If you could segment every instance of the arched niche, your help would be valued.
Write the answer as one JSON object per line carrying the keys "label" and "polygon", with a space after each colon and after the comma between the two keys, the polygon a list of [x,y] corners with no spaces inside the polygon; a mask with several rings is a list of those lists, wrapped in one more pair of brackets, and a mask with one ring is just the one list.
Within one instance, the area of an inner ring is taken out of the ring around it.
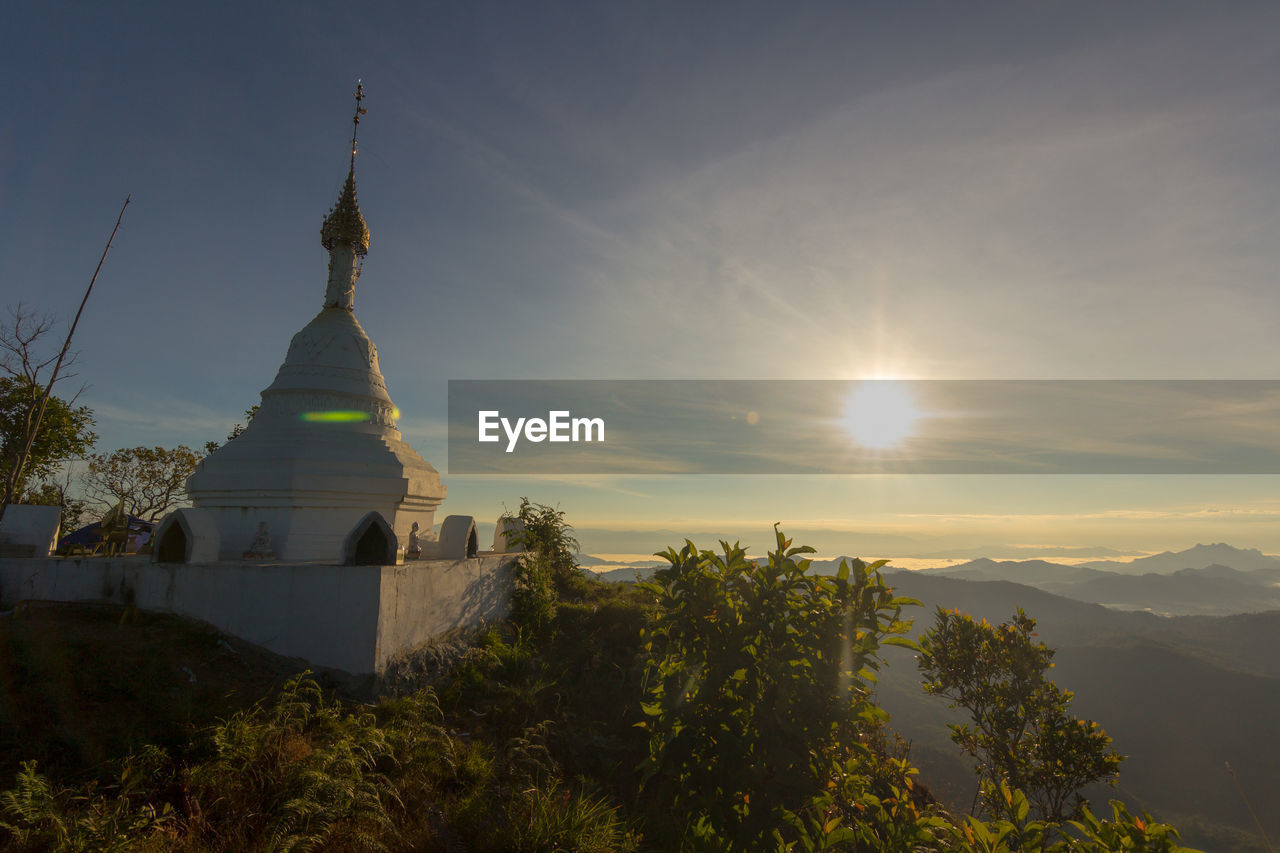
{"label": "arched niche", "polygon": [[155,530],[151,558],[153,562],[177,564],[216,562],[219,548],[219,534],[213,518],[206,510],[190,507],[172,511],[163,518]]}
{"label": "arched niche", "polygon": [[344,565],[396,565],[398,549],[398,540],[393,530],[380,513],[373,511],[364,516],[348,535],[344,544],[343,559]]}
{"label": "arched niche", "polygon": [[497,553],[517,553],[524,550],[523,539],[525,532],[524,522],[518,517],[503,515],[498,520],[495,526],[495,532],[492,550]]}
{"label": "arched niche", "polygon": [[153,550],[156,562],[167,563],[187,563],[189,540],[181,523],[175,523],[168,526],[158,539],[157,543]]}
{"label": "arched niche", "polygon": [[476,557],[478,553],[478,536],[474,519],[470,516],[452,515],[445,518],[441,525],[437,555],[442,558],[451,559],[462,559]]}

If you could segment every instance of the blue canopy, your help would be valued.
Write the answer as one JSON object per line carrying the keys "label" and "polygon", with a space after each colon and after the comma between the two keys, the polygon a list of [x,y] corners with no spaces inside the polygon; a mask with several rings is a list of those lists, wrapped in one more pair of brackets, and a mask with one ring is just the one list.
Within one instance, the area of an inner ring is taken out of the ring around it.
{"label": "blue canopy", "polygon": [[[73,532],[61,537],[56,547],[60,550],[72,545],[92,547],[102,541],[101,528],[103,524],[99,521],[84,526]],[[156,525],[135,516],[128,515],[131,544],[139,547],[149,541]]]}

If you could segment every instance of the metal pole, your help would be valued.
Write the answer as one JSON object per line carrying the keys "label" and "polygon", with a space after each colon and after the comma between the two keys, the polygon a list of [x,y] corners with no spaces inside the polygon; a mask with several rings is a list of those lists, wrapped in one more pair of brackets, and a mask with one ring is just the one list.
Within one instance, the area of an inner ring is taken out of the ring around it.
{"label": "metal pole", "polygon": [[0,520],[2,520],[7,504],[13,499],[15,490],[41,424],[52,390],[69,349],[71,341],[82,313],[122,220],[125,210],[131,199],[131,194],[125,200],[71,325],[49,380],[46,384],[33,421],[29,426],[23,447],[10,473],[0,505]]}

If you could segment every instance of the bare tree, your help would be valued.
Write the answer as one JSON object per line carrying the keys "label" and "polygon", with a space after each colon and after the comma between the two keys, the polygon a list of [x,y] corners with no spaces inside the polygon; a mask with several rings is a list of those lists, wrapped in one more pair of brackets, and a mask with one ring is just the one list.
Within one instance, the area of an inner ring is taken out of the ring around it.
{"label": "bare tree", "polygon": [[[54,328],[54,319],[48,315],[38,315],[20,302],[15,306],[8,307],[9,320],[0,331],[0,370],[10,377],[25,380],[27,384],[37,385],[45,368],[58,361],[59,353],[54,353],[45,358],[39,356],[40,341]],[[63,361],[64,367],[70,367],[76,359],[76,354],[69,353]],[[70,378],[69,374],[60,378]]]}
{"label": "bare tree", "polygon": [[89,457],[87,470],[81,478],[88,498],[106,509],[123,503],[126,513],[154,522],[170,509],[186,498],[186,480],[194,471],[201,456],[187,446],[180,446],[174,449],[138,447],[120,449],[108,454],[95,454]]}

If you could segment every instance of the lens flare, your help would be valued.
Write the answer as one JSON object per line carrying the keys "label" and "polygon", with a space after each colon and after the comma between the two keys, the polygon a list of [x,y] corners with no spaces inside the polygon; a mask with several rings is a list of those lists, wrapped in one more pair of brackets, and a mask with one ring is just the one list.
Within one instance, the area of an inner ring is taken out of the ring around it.
{"label": "lens flare", "polygon": [[302,421],[312,423],[350,423],[367,421],[371,418],[368,412],[344,410],[336,410],[332,411],[306,412],[299,415]]}

